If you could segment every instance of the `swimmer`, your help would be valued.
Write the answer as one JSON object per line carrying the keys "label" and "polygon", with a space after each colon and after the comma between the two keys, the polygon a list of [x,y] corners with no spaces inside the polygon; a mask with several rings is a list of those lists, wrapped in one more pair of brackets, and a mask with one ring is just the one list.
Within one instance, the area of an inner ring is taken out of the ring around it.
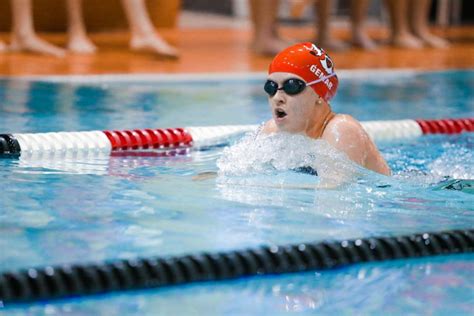
{"label": "swimmer", "polygon": [[296,44],[285,49],[275,56],[269,67],[268,76],[264,88],[267,94],[273,118],[264,124],[261,133],[268,134],[282,132],[303,134],[311,138],[324,140],[337,149],[345,153],[349,159],[363,167],[384,175],[390,175],[390,169],[375,145],[358,121],[349,115],[332,113],[329,101],[336,93],[338,86],[338,78],[335,71],[333,62],[324,50],[308,42]]}
{"label": "swimmer", "polygon": [[[359,122],[349,115],[333,113],[328,101],[337,93],[338,81],[332,60],[324,51],[310,42],[293,45],[283,50],[275,57],[269,67],[269,73],[264,88],[267,94],[273,118],[265,123],[259,133],[264,134],[271,134],[281,132],[301,134],[314,139],[322,139],[360,166],[384,175],[390,175],[390,169],[377,148]],[[329,168],[325,167],[321,170],[317,170],[311,166],[297,168],[293,171],[319,176],[321,180],[314,188],[336,188],[351,181],[357,170],[342,170],[340,165],[335,164]],[[205,172],[195,176],[192,180],[206,180],[218,175],[214,172]]]}

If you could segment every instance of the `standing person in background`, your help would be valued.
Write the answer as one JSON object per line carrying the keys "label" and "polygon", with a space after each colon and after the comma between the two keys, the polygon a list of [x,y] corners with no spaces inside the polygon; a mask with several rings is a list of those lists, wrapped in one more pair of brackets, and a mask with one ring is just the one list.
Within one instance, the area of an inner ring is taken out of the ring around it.
{"label": "standing person in background", "polygon": [[169,58],[178,58],[179,56],[178,50],[169,44],[157,33],[149,15],[148,14],[144,0],[122,0],[122,4],[124,8],[131,32],[130,49],[138,51],[148,51]]}
{"label": "standing person in background", "polygon": [[431,3],[431,0],[385,0],[387,6],[390,18],[391,30],[390,42],[392,45],[404,48],[420,48],[424,45],[439,48],[444,48],[449,45],[447,41],[430,33],[428,25],[428,16]]}
{"label": "standing person in background", "polygon": [[91,41],[88,37],[87,34],[84,22],[82,8],[82,0],[67,0],[68,28],[68,40],[67,47],[69,51],[80,53],[94,53],[97,49],[95,45]]}
{"label": "standing person in background", "polygon": [[[13,24],[11,38],[11,45],[7,48],[12,51],[26,51],[60,57],[65,56],[65,50],[49,43],[38,37],[34,29],[32,6],[31,0],[11,0],[12,16],[12,20]],[[87,37],[82,16],[82,0],[67,0],[66,4],[68,16],[68,42],[67,46],[69,50],[82,53],[91,53],[97,49],[92,42]]]}
{"label": "standing person in background", "polygon": [[[121,0],[131,31],[130,49],[138,51],[148,51],[169,58],[177,58],[178,54],[177,50],[166,42],[156,31],[152,22],[148,14],[144,0]],[[38,37],[34,29],[32,6],[31,0],[11,0],[11,4],[13,17],[13,22],[10,47],[6,48],[4,44],[0,41],[0,51],[7,49],[14,51],[26,51],[62,57],[65,55],[65,50],[49,43]],[[66,4],[68,17],[68,39],[67,48],[71,51],[79,53],[94,53],[97,49],[95,45],[91,42],[87,35],[82,12],[82,0],[67,0]]]}
{"label": "standing person in background", "polygon": [[[148,51],[169,58],[178,58],[178,51],[164,40],[156,31],[154,26],[148,13],[146,7],[144,0],[122,0],[122,4],[128,21],[131,33],[131,37],[129,45],[132,50],[139,51]],[[72,51],[83,53],[92,53],[96,51],[95,45],[88,39],[83,21],[82,8],[82,0],[68,0],[69,36],[68,48]]]}
{"label": "standing person in background", "polygon": [[[251,12],[251,17],[254,28],[253,50],[260,54],[270,55],[275,55],[289,44],[280,38],[277,31],[277,27],[279,0],[250,0]],[[292,10],[297,14],[301,14],[307,4],[314,2],[317,19],[317,34],[318,42],[321,43],[330,50],[338,51],[346,49],[347,45],[343,42],[333,38],[330,33],[330,19],[332,4],[332,0],[294,0],[292,4]],[[351,0],[352,43],[356,46],[370,50],[376,47],[375,43],[365,34],[365,23],[369,0]]]}
{"label": "standing person in background", "polygon": [[12,24],[11,43],[8,49],[12,51],[27,51],[44,54],[52,55],[58,57],[63,57],[65,54],[65,50],[51,44],[38,37],[34,29],[32,7],[31,0],[11,0],[12,16]]}
{"label": "standing person in background", "polygon": [[373,40],[367,35],[365,28],[366,26],[367,14],[370,0],[351,0],[351,12],[352,34],[352,45],[368,50],[374,50],[377,46]]}
{"label": "standing person in background", "polygon": [[316,0],[315,2],[316,20],[317,24],[316,25],[317,41],[320,45],[324,47],[329,51],[342,51],[347,49],[348,47],[345,43],[332,37],[331,32],[330,22],[332,5],[332,0]]}
{"label": "standing person in background", "polygon": [[249,0],[250,7],[251,19],[253,26],[253,35],[252,48],[256,53],[264,55],[273,56],[287,46],[289,44],[279,37],[277,21],[278,16],[279,0]]}
{"label": "standing person in background", "polygon": [[[320,45],[324,46],[330,51],[340,51],[348,48],[344,42],[335,39],[331,36],[330,25],[330,21],[332,5],[332,0],[317,0],[315,3],[315,9],[317,16],[317,40]],[[369,2],[369,0],[351,0],[351,9],[352,39],[351,41],[353,45],[369,50],[372,50],[376,48],[375,44],[367,35],[365,31],[365,24]]]}

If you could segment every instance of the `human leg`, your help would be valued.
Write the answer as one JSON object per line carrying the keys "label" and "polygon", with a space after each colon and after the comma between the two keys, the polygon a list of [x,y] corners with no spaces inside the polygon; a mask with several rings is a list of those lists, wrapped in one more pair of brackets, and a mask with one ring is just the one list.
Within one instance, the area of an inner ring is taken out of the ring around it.
{"label": "human leg", "polygon": [[318,46],[322,47],[327,50],[332,51],[340,51],[344,50],[348,48],[346,44],[342,41],[332,38],[330,33],[330,20],[332,4],[332,0],[317,0],[315,4],[315,8],[317,21],[317,40]]}
{"label": "human leg", "polygon": [[31,0],[11,0],[13,26],[12,27],[12,38],[10,48],[13,51],[28,51],[60,57],[64,56],[65,52],[64,50],[49,43],[43,40],[37,36],[34,30],[33,23]]}
{"label": "human leg", "polygon": [[423,43],[410,33],[408,26],[408,4],[407,0],[386,0],[385,2],[387,7],[390,18],[390,31],[391,33],[390,38],[390,42],[392,45],[404,48],[421,48]]}
{"label": "human leg", "polygon": [[252,46],[255,52],[264,55],[274,55],[286,47],[288,44],[278,36],[277,25],[277,17],[279,0],[250,0],[249,3],[250,4],[251,18],[253,26],[253,41]]}
{"label": "human leg", "polygon": [[174,58],[178,57],[178,50],[166,42],[156,31],[146,9],[145,2],[142,0],[122,0],[122,4],[124,8],[131,30],[131,38],[130,45],[131,49],[141,51],[150,51],[165,57]]}
{"label": "human leg", "polygon": [[367,14],[368,4],[369,6],[369,0],[351,0],[351,12],[352,34],[352,40],[353,44],[367,50],[372,50],[376,48],[375,42],[370,39],[367,35],[365,31],[365,22]]}
{"label": "human leg", "polygon": [[290,17],[296,19],[302,18],[301,17],[306,7],[306,6],[312,2],[314,1],[312,0],[293,0],[292,2],[291,0]]}
{"label": "human leg", "polygon": [[68,49],[74,52],[83,53],[91,53],[95,52],[97,48],[91,41],[88,37],[86,31],[83,18],[82,9],[82,0],[67,0],[68,28],[68,41],[67,45]]}
{"label": "human leg", "polygon": [[440,48],[444,48],[449,45],[447,41],[441,38],[430,33],[428,25],[428,16],[431,3],[431,0],[410,0],[411,9],[410,22],[411,28],[413,33],[426,44],[433,47]]}

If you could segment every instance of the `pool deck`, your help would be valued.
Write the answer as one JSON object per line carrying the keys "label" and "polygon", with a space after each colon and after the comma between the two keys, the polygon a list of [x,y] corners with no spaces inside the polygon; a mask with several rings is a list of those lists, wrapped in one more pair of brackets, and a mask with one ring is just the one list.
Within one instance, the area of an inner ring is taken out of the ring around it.
{"label": "pool deck", "polygon": [[[0,53],[0,75],[7,76],[42,75],[128,74],[177,73],[236,73],[261,72],[266,70],[271,57],[260,56],[249,50],[252,32],[249,27],[237,28],[217,28],[213,27],[197,28],[178,27],[174,29],[159,30],[161,34],[181,51],[181,57],[176,60],[164,59],[150,53],[131,52],[128,48],[128,32],[120,32],[92,34],[91,38],[99,48],[98,52],[92,55],[70,54],[63,58],[23,53]],[[434,32],[448,39],[452,44],[448,49],[426,48],[415,50],[397,48],[381,45],[377,50],[369,52],[354,48],[344,52],[330,53],[338,69],[418,69],[429,70],[474,68],[474,26],[465,26],[443,29],[434,29]],[[310,40],[314,35],[314,30],[306,26],[287,26],[281,28],[281,33],[285,38],[300,41]],[[387,30],[379,27],[369,27],[368,32],[371,37],[380,42],[387,38]],[[67,37],[63,34],[41,34],[42,37],[55,44],[63,46]],[[334,33],[337,38],[347,38],[348,32],[347,28],[335,28]],[[0,33],[0,40],[8,41],[8,34]]]}

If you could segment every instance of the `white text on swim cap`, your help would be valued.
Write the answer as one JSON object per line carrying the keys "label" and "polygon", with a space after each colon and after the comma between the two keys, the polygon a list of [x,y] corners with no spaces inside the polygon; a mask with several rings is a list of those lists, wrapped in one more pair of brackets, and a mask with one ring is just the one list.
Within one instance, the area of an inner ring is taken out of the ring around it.
{"label": "white text on swim cap", "polygon": [[335,75],[335,73],[332,74],[328,76],[324,76],[323,72],[314,64],[310,66],[310,71],[314,73],[319,79],[306,84],[309,85],[314,84],[320,82],[324,82],[324,84],[329,88],[327,89],[331,90],[333,86],[333,83],[328,79]]}

